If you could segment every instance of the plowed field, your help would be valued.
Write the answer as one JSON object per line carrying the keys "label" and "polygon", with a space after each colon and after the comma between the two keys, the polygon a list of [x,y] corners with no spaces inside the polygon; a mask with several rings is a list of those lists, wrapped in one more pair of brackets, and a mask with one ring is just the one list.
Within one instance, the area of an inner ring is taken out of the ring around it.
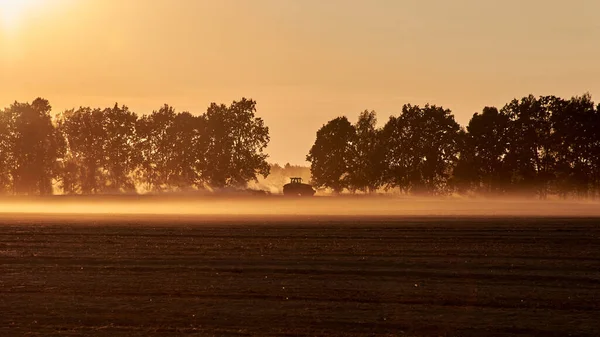
{"label": "plowed field", "polygon": [[600,336],[600,219],[495,218],[305,218],[257,219],[159,218],[63,219],[57,216],[49,218],[25,217],[19,220],[4,220],[0,228],[0,336],[175,336],[186,335],[209,336],[281,335],[334,336],[500,336],[504,335],[573,336]]}

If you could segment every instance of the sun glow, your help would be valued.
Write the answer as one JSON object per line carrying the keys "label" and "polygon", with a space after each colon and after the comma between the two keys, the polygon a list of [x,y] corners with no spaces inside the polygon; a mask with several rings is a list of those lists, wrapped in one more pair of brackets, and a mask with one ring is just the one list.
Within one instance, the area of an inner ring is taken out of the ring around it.
{"label": "sun glow", "polygon": [[7,29],[13,29],[17,27],[20,23],[23,18],[29,13],[37,8],[45,2],[45,0],[0,0],[0,28]]}

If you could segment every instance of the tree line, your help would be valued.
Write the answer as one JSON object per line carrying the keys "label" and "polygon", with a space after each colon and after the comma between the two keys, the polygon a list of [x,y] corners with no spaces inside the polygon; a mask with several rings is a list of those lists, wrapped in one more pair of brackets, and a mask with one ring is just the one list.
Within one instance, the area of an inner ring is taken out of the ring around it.
{"label": "tree line", "polygon": [[455,120],[450,110],[434,105],[419,106],[406,104],[398,116],[391,116],[383,127],[377,127],[376,112],[363,111],[354,125],[344,116],[330,120],[318,130],[315,141],[306,158],[311,164],[312,183],[318,188],[328,188],[338,193],[345,190],[371,192],[383,189],[396,189],[402,193],[426,195],[446,195],[452,193],[496,195],[521,194],[545,198],[552,194],[562,197],[600,197],[600,105],[595,105],[589,94],[568,99],[552,96],[535,97],[531,95],[513,100],[501,108],[487,107],[472,116],[466,128],[462,128]]}
{"label": "tree line", "polygon": [[270,171],[265,150],[270,140],[268,128],[262,119],[255,116],[257,102],[244,98],[228,105],[212,103],[205,113],[196,116],[188,112],[176,112],[173,107],[166,105],[148,115],[138,116],[126,106],[115,105],[107,108],[82,107],[62,112],[53,118],[49,101],[39,98],[30,103],[15,103],[0,111],[0,190],[6,194],[31,195],[47,195],[58,191],[67,194],[134,193],[139,185],[152,192],[209,188],[240,187],[261,175],[266,177]]}

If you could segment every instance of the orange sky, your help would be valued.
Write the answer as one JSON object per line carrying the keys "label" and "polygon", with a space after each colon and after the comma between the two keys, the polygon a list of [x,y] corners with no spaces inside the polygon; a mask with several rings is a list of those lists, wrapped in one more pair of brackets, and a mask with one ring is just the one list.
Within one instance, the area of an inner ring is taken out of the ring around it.
{"label": "orange sky", "polygon": [[[382,123],[392,114],[397,114],[404,103],[434,103],[452,109],[459,123],[466,124],[471,115],[486,105],[501,105],[516,96],[554,94],[568,97],[589,91],[593,96],[600,93],[600,1],[594,0],[452,0],[73,0],[0,0],[0,85],[0,108],[15,100],[29,101],[38,96],[50,99],[55,112],[80,105],[107,106],[119,101],[139,113],[148,113],[165,103],[199,114],[213,101],[226,102],[245,96],[258,100],[258,113],[271,129],[271,143],[268,149],[273,162],[302,164],[319,127],[329,119],[344,114],[354,119],[363,109],[376,109]],[[17,10],[9,4],[24,1],[32,5]]]}

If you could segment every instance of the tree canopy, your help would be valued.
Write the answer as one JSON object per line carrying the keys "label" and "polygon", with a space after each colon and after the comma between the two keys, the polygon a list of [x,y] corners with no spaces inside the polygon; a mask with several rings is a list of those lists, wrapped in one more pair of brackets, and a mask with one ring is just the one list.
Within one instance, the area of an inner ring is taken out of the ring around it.
{"label": "tree canopy", "polygon": [[58,160],[62,153],[60,135],[55,129],[50,115],[51,107],[47,100],[39,98],[30,103],[20,103],[16,102],[1,112],[2,127],[0,127],[0,148],[2,152],[0,162],[2,189],[17,194],[52,194],[52,181],[58,170],[59,165]]}
{"label": "tree canopy", "polygon": [[600,105],[595,105],[589,94],[568,99],[552,96],[535,97],[531,95],[511,101],[501,108],[487,107],[473,115],[466,128],[459,127],[450,110],[434,105],[417,106],[409,104],[403,105],[401,115],[390,117],[383,127],[377,127],[375,112],[366,111],[360,114],[358,121],[354,126],[344,117],[335,118],[321,128],[307,158],[311,165],[313,180],[317,188],[328,188],[334,191],[371,191],[379,188],[396,189],[402,193],[433,195],[446,195],[452,193],[461,193],[495,195],[520,194],[546,198],[550,195],[585,197],[600,197]]}
{"label": "tree canopy", "polygon": [[[374,111],[364,110],[353,125],[346,116],[337,117],[322,125],[306,157],[310,163],[311,179],[316,188],[341,193],[345,191],[369,193],[393,190],[401,193],[423,195],[447,195],[453,193],[496,195],[520,194],[545,198],[549,196],[595,198],[600,196],[600,105],[596,105],[589,94],[566,99],[554,96],[528,96],[512,100],[500,108],[486,107],[474,114],[464,129],[456,122],[451,111],[440,106],[405,104],[398,115],[393,115],[381,126]],[[249,183],[268,176],[271,168],[266,150],[270,141],[269,130],[262,118],[256,116],[257,109],[255,100],[243,98],[228,105],[212,103],[202,115],[176,111],[172,106],[164,105],[149,114],[138,115],[122,104],[109,107],[80,107],[53,114],[50,102],[38,97],[30,103],[15,102],[0,111],[0,193],[23,195],[125,193],[174,191],[247,187]]]}
{"label": "tree canopy", "polygon": [[349,175],[353,153],[353,148],[356,136],[354,128],[346,117],[339,117],[330,121],[321,128],[317,133],[315,143],[310,150],[307,159],[311,164],[312,181],[316,188],[327,187],[338,193],[349,187],[350,182]]}
{"label": "tree canopy", "polygon": [[140,189],[155,192],[175,190],[233,187],[244,187],[249,182],[257,179],[258,175],[268,176],[269,170],[265,150],[269,142],[269,130],[261,118],[255,117],[256,102],[245,98],[234,102],[229,106],[213,104],[202,115],[193,115],[188,112],[177,112],[168,104],[148,115],[139,116],[126,106],[115,105],[107,108],[82,107],[65,111],[52,118],[49,101],[39,98],[30,103],[16,103],[0,111],[0,189],[5,193],[36,195],[58,193],[73,194],[132,193]]}
{"label": "tree canopy", "polygon": [[205,161],[202,172],[202,177],[210,186],[219,188],[229,186],[245,186],[248,181],[255,180],[259,174],[265,177],[269,174],[270,167],[266,160],[268,156],[263,152],[270,140],[268,129],[261,118],[255,117],[256,107],[256,101],[243,99],[239,101],[234,101],[230,106],[211,104],[203,118],[204,129],[202,134],[207,137],[205,141],[206,146],[203,150],[203,157]]}

